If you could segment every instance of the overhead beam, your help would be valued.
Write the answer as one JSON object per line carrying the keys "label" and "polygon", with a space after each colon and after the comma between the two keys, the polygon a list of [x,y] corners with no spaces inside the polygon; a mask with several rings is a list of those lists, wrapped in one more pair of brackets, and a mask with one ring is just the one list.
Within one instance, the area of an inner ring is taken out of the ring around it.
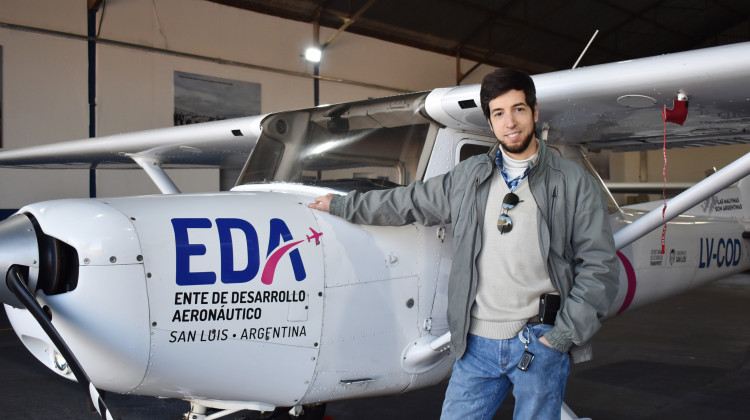
{"label": "overhead beam", "polygon": [[104,1],[105,0],[88,0],[88,9],[91,10],[98,10]]}
{"label": "overhead beam", "polygon": [[334,39],[340,35],[343,32],[352,24],[368,9],[378,0],[371,0],[363,6],[350,18],[345,18],[344,24],[324,43],[321,45],[322,50],[332,43]]}
{"label": "overhead beam", "polygon": [[[555,39],[568,41],[570,43],[584,45],[589,39],[582,40],[566,32],[553,31],[547,27],[525,17],[521,20],[506,17],[502,10],[498,10],[472,2],[465,0],[455,0],[463,6],[470,7],[483,13],[491,15],[492,19],[485,19],[482,25],[486,25],[488,32],[492,26],[501,24],[504,21],[516,24],[521,24],[528,29],[537,33],[544,33],[553,36]],[[557,2],[554,6],[546,10],[546,14],[550,14],[554,15],[558,10],[569,6],[570,0]],[[616,58],[622,55],[615,51],[605,47],[598,45],[596,50],[611,55]],[[468,37],[463,40],[461,48],[463,49],[470,40],[484,29],[481,26]],[[497,55],[498,51],[494,50],[490,46],[488,52],[483,60],[488,64],[491,57]],[[526,32],[522,32],[515,35],[516,37],[525,36]],[[547,71],[561,70],[558,67]],[[466,52],[462,51],[462,55],[466,57]]]}
{"label": "overhead beam", "polygon": [[676,36],[690,41],[690,42],[694,44],[698,41],[685,33],[673,29],[664,25],[660,24],[657,20],[647,17],[646,13],[653,10],[658,10],[659,7],[668,7],[666,6],[661,6],[662,0],[656,0],[650,4],[644,7],[638,12],[633,12],[617,3],[608,0],[604,0],[605,5],[630,16],[630,18],[622,22],[609,30],[607,34],[612,33],[617,33],[622,28],[636,20],[642,20],[652,25],[656,28],[663,30]]}
{"label": "overhead beam", "polygon": [[714,45],[719,45],[718,37],[735,27],[744,23],[748,29],[748,35],[750,35],[750,15],[739,11],[732,5],[726,3],[728,2],[721,0],[714,0],[715,4],[720,7],[731,12],[734,19],[733,26],[728,24],[722,27],[715,27],[711,33],[707,35],[704,35],[704,39],[701,40],[701,43],[705,43],[712,39]]}

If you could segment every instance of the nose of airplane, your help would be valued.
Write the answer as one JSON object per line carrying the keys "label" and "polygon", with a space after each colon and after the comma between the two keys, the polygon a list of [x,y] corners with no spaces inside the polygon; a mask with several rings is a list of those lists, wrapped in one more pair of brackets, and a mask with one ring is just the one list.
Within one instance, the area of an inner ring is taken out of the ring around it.
{"label": "nose of airplane", "polygon": [[16,214],[0,222],[0,302],[18,308],[24,307],[8,286],[7,278],[11,267],[17,266],[28,275],[24,276],[33,284],[28,284],[30,290],[35,290],[37,276],[29,274],[38,274],[39,262],[39,248],[36,230],[30,218],[22,214]]}
{"label": "nose of airplane", "polygon": [[[103,420],[113,418],[101,397],[77,359],[50,320],[49,316],[35,298],[33,293],[40,289],[47,295],[65,292],[75,288],[78,272],[76,268],[77,254],[74,248],[44,233],[32,215],[18,214],[0,222],[0,302],[14,307],[27,309],[36,320],[70,367],[77,380],[89,394],[91,401],[91,406],[96,408]],[[27,290],[19,283],[25,282]]]}

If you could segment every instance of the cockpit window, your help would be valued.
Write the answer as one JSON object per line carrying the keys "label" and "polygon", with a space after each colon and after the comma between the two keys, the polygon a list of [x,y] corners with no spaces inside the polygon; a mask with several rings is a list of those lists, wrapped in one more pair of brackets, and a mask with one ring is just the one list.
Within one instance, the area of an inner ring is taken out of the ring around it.
{"label": "cockpit window", "polygon": [[430,135],[430,122],[419,112],[427,93],[418,93],[405,97],[377,99],[353,103],[275,114],[263,121],[261,133],[240,178],[239,184],[270,182],[290,182],[329,187],[345,191],[387,188],[399,185],[406,185],[422,176],[420,161],[424,159],[423,151]]}

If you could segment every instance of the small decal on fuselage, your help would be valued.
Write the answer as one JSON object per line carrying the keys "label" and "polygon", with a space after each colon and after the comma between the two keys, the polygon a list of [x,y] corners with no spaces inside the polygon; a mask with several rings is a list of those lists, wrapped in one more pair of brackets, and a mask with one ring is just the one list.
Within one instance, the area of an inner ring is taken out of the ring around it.
{"label": "small decal on fuselage", "polygon": [[698,268],[702,269],[714,267],[720,268],[737,266],[740,262],[742,257],[742,242],[737,238],[705,238],[699,238],[700,243],[699,252],[699,264]]}

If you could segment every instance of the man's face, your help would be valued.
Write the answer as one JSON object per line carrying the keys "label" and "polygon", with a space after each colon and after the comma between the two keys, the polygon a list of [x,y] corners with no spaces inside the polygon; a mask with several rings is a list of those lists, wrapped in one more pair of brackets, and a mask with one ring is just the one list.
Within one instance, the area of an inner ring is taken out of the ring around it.
{"label": "man's face", "polygon": [[534,125],[538,118],[538,111],[536,105],[533,109],[527,105],[524,92],[520,90],[511,90],[498,96],[489,102],[490,117],[488,121],[494,133],[500,142],[502,147],[509,156],[515,159],[521,160],[529,158],[535,154],[537,150],[536,142],[531,142],[534,138]]}

